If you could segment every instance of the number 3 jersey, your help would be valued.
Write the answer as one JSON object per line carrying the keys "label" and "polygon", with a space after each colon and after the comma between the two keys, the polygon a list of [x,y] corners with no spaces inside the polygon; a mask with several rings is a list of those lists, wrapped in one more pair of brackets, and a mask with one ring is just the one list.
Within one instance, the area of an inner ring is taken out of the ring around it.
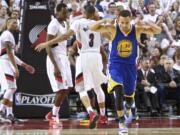
{"label": "number 3 jersey", "polygon": [[95,51],[100,52],[101,40],[101,34],[98,32],[96,32],[89,30],[89,25],[90,27],[93,23],[97,22],[96,21],[84,18],[83,18],[79,20],[76,20],[71,26],[71,30],[73,30],[75,32],[77,40],[82,44],[82,47],[80,52],[86,52]]}

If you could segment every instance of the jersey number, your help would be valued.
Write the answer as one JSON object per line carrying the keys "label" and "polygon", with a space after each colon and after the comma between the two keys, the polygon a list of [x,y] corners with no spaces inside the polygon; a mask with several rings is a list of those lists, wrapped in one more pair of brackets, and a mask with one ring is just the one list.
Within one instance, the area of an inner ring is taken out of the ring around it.
{"label": "jersey number", "polygon": [[94,43],[94,34],[92,32],[89,36],[90,41],[89,42],[89,46],[92,47],[93,47]]}

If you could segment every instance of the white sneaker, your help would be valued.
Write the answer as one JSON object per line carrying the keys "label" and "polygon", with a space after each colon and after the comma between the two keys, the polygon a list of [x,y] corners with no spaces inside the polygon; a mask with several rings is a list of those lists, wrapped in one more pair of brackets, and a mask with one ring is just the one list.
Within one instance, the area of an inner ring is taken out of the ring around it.
{"label": "white sneaker", "polygon": [[128,133],[128,128],[125,122],[125,117],[123,117],[119,119],[119,132],[122,133]]}

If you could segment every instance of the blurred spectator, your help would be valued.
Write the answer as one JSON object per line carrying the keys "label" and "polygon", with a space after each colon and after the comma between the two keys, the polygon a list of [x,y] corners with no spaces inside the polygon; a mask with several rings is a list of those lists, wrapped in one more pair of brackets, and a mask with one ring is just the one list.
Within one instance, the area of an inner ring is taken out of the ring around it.
{"label": "blurred spectator", "polygon": [[103,10],[105,14],[108,10],[108,6],[110,2],[110,0],[102,0],[100,3],[100,5],[103,9]]}
{"label": "blurred spectator", "polygon": [[144,16],[145,13],[147,13],[147,9],[145,5],[145,1],[143,0],[138,0],[132,1],[134,0],[129,0],[129,7],[131,11],[133,16],[136,16],[137,13],[140,13],[141,16]]}
{"label": "blurred spectator", "polygon": [[3,27],[4,27],[6,20],[8,17],[7,13],[7,9],[6,6],[2,6],[0,9],[0,30],[1,32]]}
{"label": "blurred spectator", "polygon": [[163,11],[164,12],[168,12],[172,5],[176,0],[159,0],[160,6],[160,7]]}
{"label": "blurred spectator", "polygon": [[144,18],[143,21],[147,22],[151,21],[149,22],[154,22],[155,23],[157,19],[158,14],[156,14],[156,7],[154,3],[150,3],[148,6],[148,9],[149,13],[145,15],[144,14]]}
{"label": "blurred spectator", "polygon": [[175,20],[178,15],[178,13],[180,9],[180,3],[177,1],[173,3],[170,11],[171,11],[171,17],[173,21]]}
{"label": "blurred spectator", "polygon": [[162,53],[162,51],[159,47],[155,47],[152,52],[151,57],[151,59],[153,59],[156,65],[159,63],[160,57]]}
{"label": "blurred spectator", "polygon": [[[142,98],[144,102],[147,109],[147,111],[151,113],[151,115],[157,115],[157,111],[159,110],[157,92],[156,83],[155,72],[152,68],[151,70],[149,63],[150,65],[149,59],[145,58],[141,61],[141,67],[137,72],[137,83],[136,100],[138,100],[139,96],[142,96]],[[137,103],[137,106],[141,106]]]}
{"label": "blurred spectator", "polygon": [[173,69],[174,69],[178,71],[179,71],[180,74],[180,47],[176,50],[175,57],[175,63],[173,67]]}
{"label": "blurred spectator", "polygon": [[99,12],[104,12],[103,8],[100,4],[100,2],[103,0],[97,0],[96,3],[96,5],[95,5]]}
{"label": "blurred spectator", "polygon": [[117,8],[115,3],[114,2],[110,2],[112,3],[109,3],[107,12],[105,16],[104,17],[104,18],[115,19],[116,18],[115,14],[116,8]]}
{"label": "blurred spectator", "polygon": [[173,70],[173,65],[174,63],[172,59],[170,58],[169,58],[164,61],[164,69],[161,73],[159,77],[159,79],[160,79],[158,83],[159,89],[158,89],[160,93],[159,98],[160,96],[160,104],[162,109],[167,106],[166,98],[167,99],[172,99],[176,100],[177,104],[177,113],[180,114],[180,75],[178,71],[174,69]]}
{"label": "blurred spectator", "polygon": [[176,41],[179,40],[180,40],[180,16],[178,16],[175,21],[175,25],[174,29],[172,33],[173,36]]}

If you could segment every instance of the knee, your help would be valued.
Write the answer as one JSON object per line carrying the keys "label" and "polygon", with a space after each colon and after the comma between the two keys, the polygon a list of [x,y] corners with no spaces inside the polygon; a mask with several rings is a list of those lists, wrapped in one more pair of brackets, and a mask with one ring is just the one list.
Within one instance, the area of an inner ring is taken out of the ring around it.
{"label": "knee", "polygon": [[116,92],[114,93],[118,93],[118,95],[120,95],[124,96],[123,87],[122,85],[117,85],[119,86],[116,86],[112,89]]}
{"label": "knee", "polygon": [[85,91],[81,91],[83,92],[79,92],[79,95],[81,99],[84,97],[88,97],[88,93]]}
{"label": "knee", "polygon": [[130,109],[134,102],[134,98],[132,97],[127,97],[125,98],[126,102],[126,108],[129,109]]}

